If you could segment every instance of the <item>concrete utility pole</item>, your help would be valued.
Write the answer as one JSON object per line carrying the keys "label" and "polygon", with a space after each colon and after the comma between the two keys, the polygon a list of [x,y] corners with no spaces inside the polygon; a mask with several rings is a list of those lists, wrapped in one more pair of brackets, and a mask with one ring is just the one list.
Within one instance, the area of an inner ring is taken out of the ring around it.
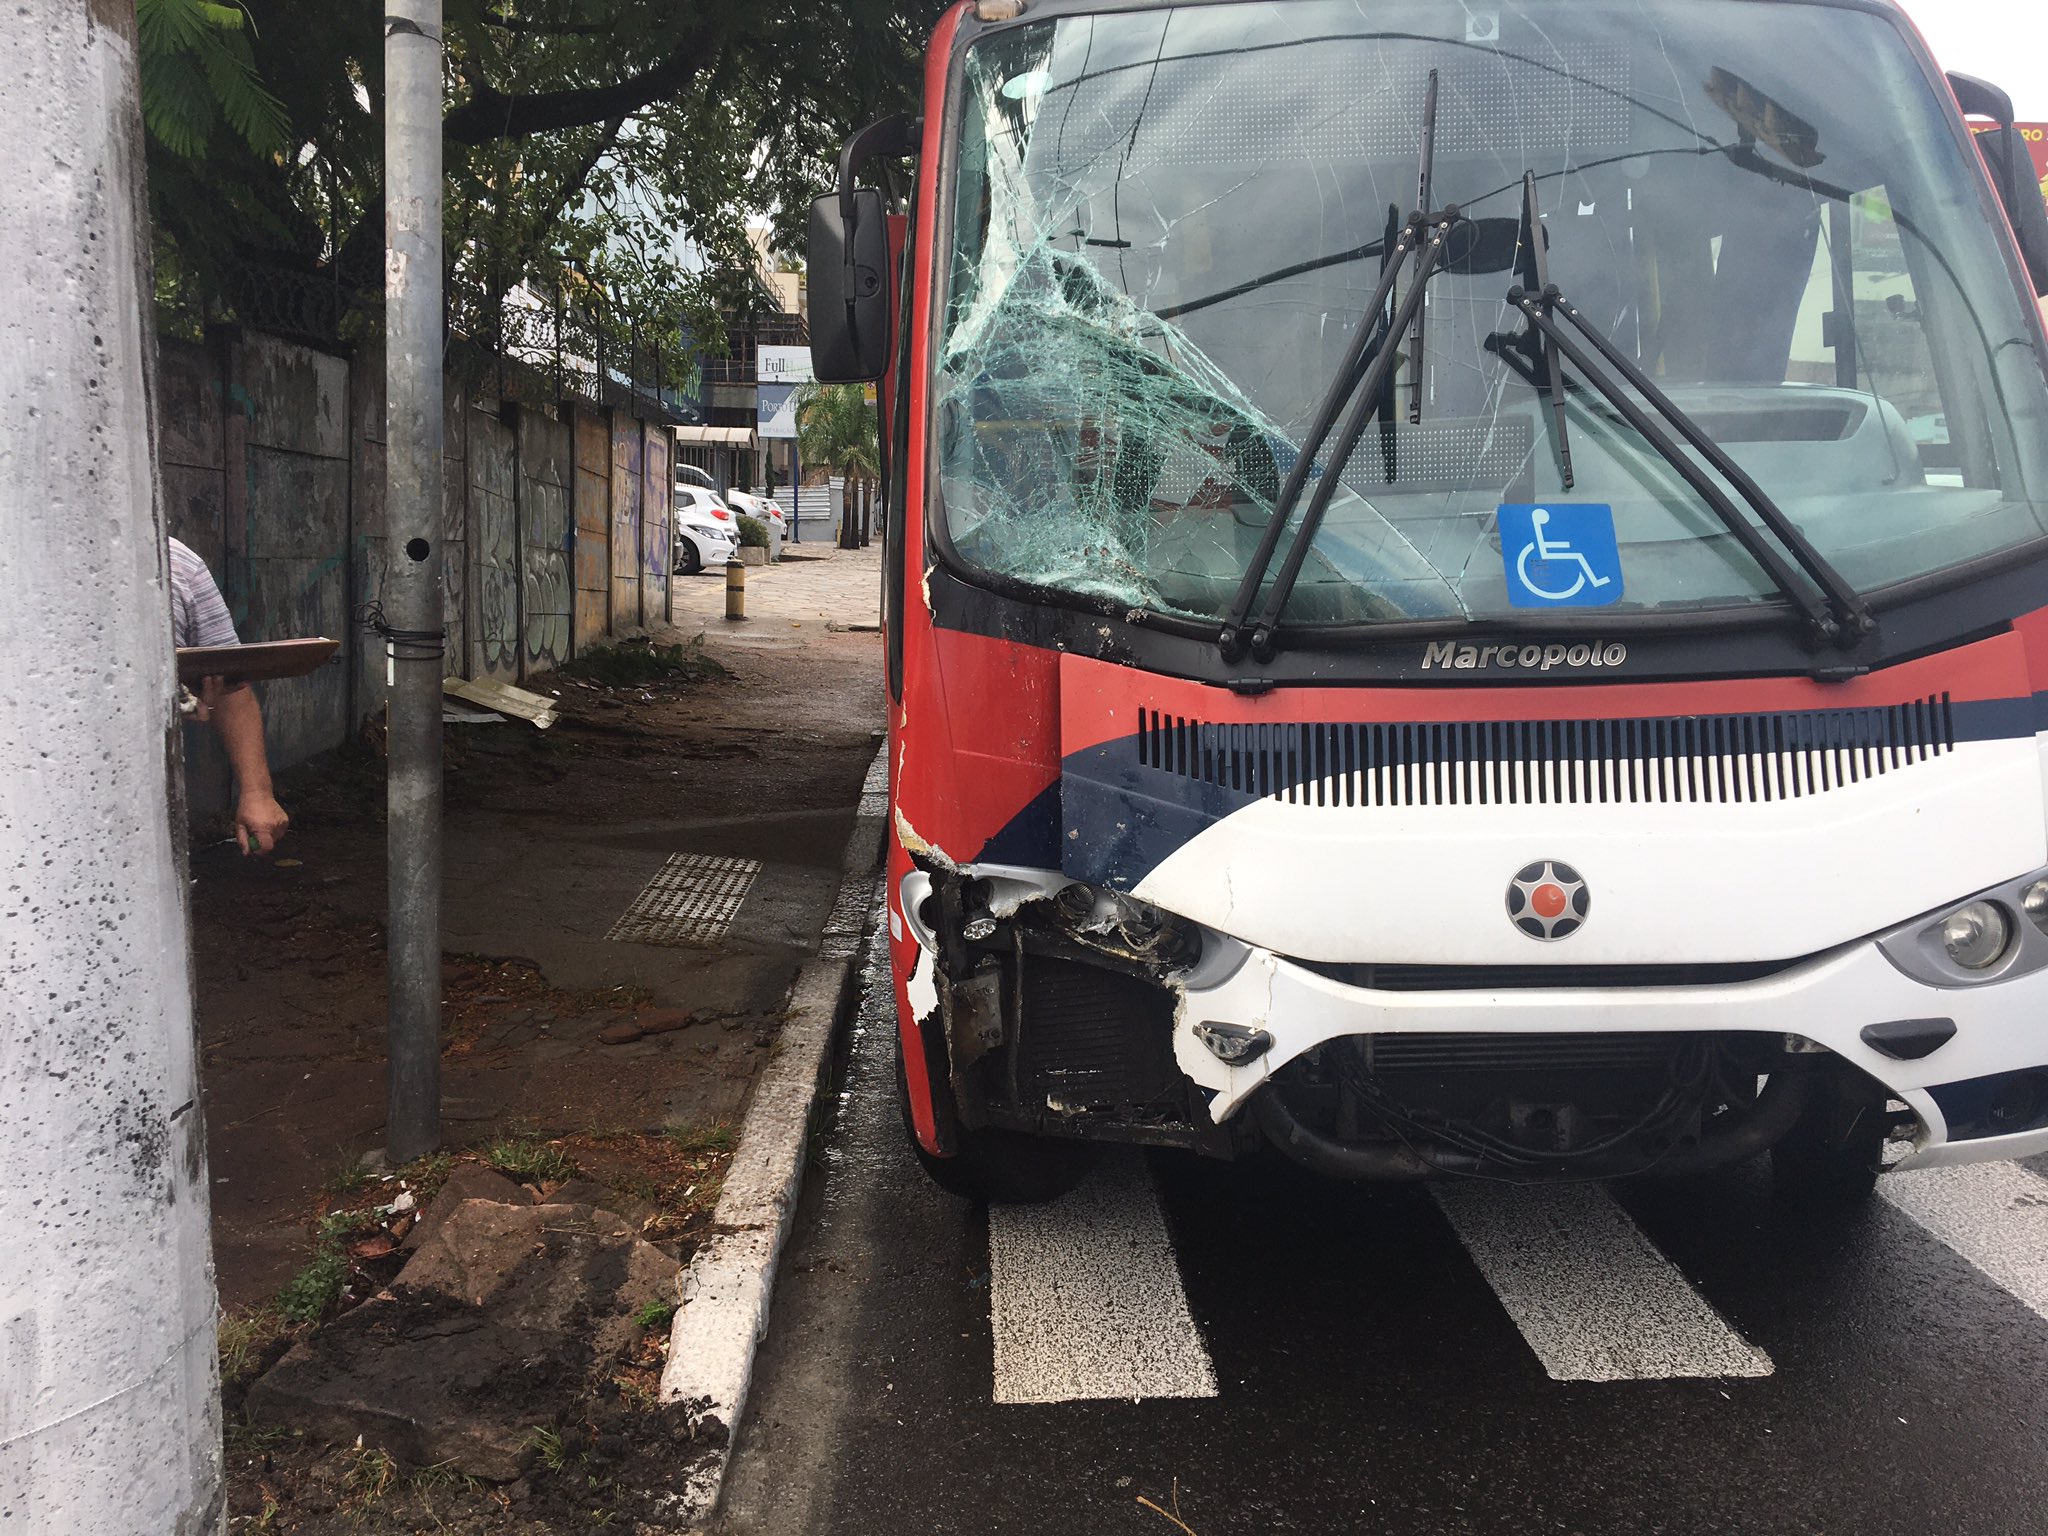
{"label": "concrete utility pole", "polygon": [[398,1164],[434,1151],[440,1142],[440,1077],[443,602],[443,414],[442,9],[440,0],[388,0],[385,8],[387,271],[386,350],[387,425],[386,568],[382,597],[391,659],[387,771],[389,1043],[387,1157]]}
{"label": "concrete utility pole", "polygon": [[207,1171],[197,1084],[187,921],[184,813],[165,544],[154,457],[154,364],[134,6],[121,0],[18,0],[0,26],[0,142],[9,146],[10,174],[0,181],[0,262],[11,291],[0,313],[0,576],[7,603],[0,672],[0,1112],[8,1148],[0,1215],[0,1530],[85,1536],[217,1532],[224,1518]]}

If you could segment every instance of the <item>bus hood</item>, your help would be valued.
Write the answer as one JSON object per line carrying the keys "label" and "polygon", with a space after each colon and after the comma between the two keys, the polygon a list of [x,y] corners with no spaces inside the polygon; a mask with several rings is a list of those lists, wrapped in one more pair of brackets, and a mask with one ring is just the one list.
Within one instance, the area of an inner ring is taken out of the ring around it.
{"label": "bus hood", "polygon": [[2007,634],[1840,684],[1797,678],[1576,686],[1279,689],[1251,697],[1072,655],[1061,658],[1061,865],[1067,877],[1119,890],[1279,954],[1310,962],[1455,965],[1657,965],[1786,960],[1823,951],[2048,864],[2037,700],[2020,639]]}

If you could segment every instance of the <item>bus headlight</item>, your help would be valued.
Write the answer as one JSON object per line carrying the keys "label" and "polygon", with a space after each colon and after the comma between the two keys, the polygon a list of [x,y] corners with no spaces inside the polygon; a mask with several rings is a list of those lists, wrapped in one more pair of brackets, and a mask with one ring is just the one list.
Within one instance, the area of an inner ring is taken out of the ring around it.
{"label": "bus headlight", "polygon": [[[1940,941],[1949,959],[1959,967],[1972,971],[1982,971],[1994,966],[2005,954],[2012,937],[2011,923],[2002,908],[1991,902],[1978,900],[1951,912],[1940,924]],[[2029,890],[2042,888],[2047,882],[2038,882]]]}
{"label": "bus headlight", "polygon": [[2026,886],[2021,895],[2021,905],[2026,916],[2038,930],[2048,935],[2048,878],[2036,880]]}
{"label": "bus headlight", "polygon": [[1901,971],[1928,986],[1941,988],[1999,984],[2048,970],[2048,870],[2038,870],[1970,896],[1944,911],[1922,915],[1876,936],[1877,947]]}

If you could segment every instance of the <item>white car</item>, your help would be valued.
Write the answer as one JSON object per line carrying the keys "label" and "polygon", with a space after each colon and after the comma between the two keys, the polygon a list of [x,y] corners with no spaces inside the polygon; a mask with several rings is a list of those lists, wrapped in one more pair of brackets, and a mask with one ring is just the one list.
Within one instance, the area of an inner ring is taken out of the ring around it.
{"label": "white car", "polygon": [[757,518],[771,525],[772,530],[786,540],[787,530],[785,515],[777,503],[771,498],[741,491],[728,491],[724,498],[736,512]]}
{"label": "white car", "polygon": [[674,569],[678,574],[695,574],[710,566],[723,566],[738,547],[738,533],[734,513],[714,492],[692,485],[677,485],[675,502]]}

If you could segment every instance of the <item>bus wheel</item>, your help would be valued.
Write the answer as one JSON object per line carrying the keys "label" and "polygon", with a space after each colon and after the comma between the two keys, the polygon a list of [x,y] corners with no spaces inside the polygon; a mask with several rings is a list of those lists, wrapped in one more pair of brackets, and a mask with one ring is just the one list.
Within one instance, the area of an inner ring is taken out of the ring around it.
{"label": "bus wheel", "polygon": [[1799,1205],[1821,1209],[1847,1209],[1860,1204],[1873,1192],[1881,1163],[1885,1130],[1881,1103],[1853,1116],[1845,1127],[1842,1114],[1810,1110],[1771,1151],[1774,1189],[1782,1196]]}
{"label": "bus wheel", "polygon": [[946,1191],[961,1198],[992,1204],[1037,1204],[1052,1201],[1075,1187],[1095,1164],[1099,1149],[1093,1144],[1076,1140],[1033,1136],[999,1128],[961,1129],[956,1132],[957,1152],[951,1157],[933,1156],[918,1141],[912,1119],[906,1075],[899,1040],[896,1064],[897,1098],[906,1140],[926,1175]]}

